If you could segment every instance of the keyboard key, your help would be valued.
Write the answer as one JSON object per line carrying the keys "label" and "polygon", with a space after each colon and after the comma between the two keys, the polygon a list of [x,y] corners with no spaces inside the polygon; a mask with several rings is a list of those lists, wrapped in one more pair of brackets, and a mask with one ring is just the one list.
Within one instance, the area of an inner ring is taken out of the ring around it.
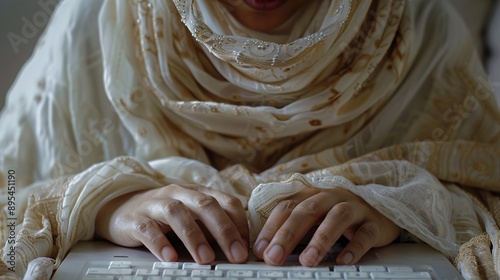
{"label": "keyboard key", "polygon": [[153,268],[156,269],[176,269],[180,268],[180,263],[176,262],[156,262],[153,264]]}
{"label": "keyboard key", "polygon": [[226,263],[222,264],[217,264],[214,270],[244,270],[257,271],[255,270],[264,271],[315,271],[331,271],[327,266],[317,267],[290,266],[286,266],[286,268],[278,266],[272,266],[258,263],[254,264],[253,263],[241,264],[233,264]]}
{"label": "keyboard key", "polygon": [[319,279],[344,279],[343,274],[339,272],[329,272],[323,271],[325,272],[316,272],[316,278]]}
{"label": "keyboard key", "polygon": [[361,272],[383,272],[387,271],[385,266],[376,266],[362,265],[357,269]]}
{"label": "keyboard key", "polygon": [[314,278],[313,272],[309,271],[292,271],[290,272],[289,273],[289,278],[295,278],[299,279],[308,278]]}
{"label": "keyboard key", "polygon": [[223,277],[223,271],[207,270],[193,270],[191,274],[192,277]]}
{"label": "keyboard key", "polygon": [[200,277],[177,277],[176,280],[202,280],[202,278]]}
{"label": "keyboard key", "polygon": [[370,279],[370,277],[369,273],[365,272],[346,272],[344,273],[344,277],[346,280],[357,279]]}
{"label": "keyboard key", "polygon": [[253,275],[253,271],[247,270],[229,270],[231,271],[227,271],[227,277],[245,278],[253,278],[254,274]]}
{"label": "keyboard key", "polygon": [[285,272],[281,271],[259,271],[258,273],[258,277],[261,278],[284,278],[286,277]]}
{"label": "keyboard key", "polygon": [[195,269],[200,270],[209,270],[211,269],[211,265],[203,265],[195,263],[184,263],[182,267],[182,269],[187,270],[191,270]]}
{"label": "keyboard key", "polygon": [[114,276],[110,275],[87,275],[82,279],[85,280],[113,280],[114,278]]}
{"label": "keyboard key", "polygon": [[275,280],[316,280],[316,278],[274,278],[276,279],[272,279]]}
{"label": "keyboard key", "polygon": [[163,272],[163,276],[188,276],[188,272],[187,270],[175,269],[165,269]]}
{"label": "keyboard key", "polygon": [[373,272],[369,275],[371,275],[372,279],[432,279],[431,275],[427,272]]}
{"label": "keyboard key", "polygon": [[120,280],[143,280],[143,277],[141,276],[121,276],[117,279]]}
{"label": "keyboard key", "polygon": [[159,275],[160,271],[159,269],[138,269],[136,273],[136,276],[155,276]]}
{"label": "keyboard key", "polygon": [[133,271],[133,269],[119,269],[99,268],[89,268],[87,272],[87,275],[132,275]]}
{"label": "keyboard key", "polygon": [[275,280],[317,280],[314,278],[274,278],[276,279],[272,279]]}
{"label": "keyboard key", "polygon": [[131,268],[131,262],[129,261],[111,261],[109,267],[110,269],[115,268]]}
{"label": "keyboard key", "polygon": [[145,279],[147,280],[172,280],[172,277],[162,276],[150,276]]}
{"label": "keyboard key", "polygon": [[358,271],[356,267],[357,266],[334,266],[334,271],[337,272],[356,272]]}
{"label": "keyboard key", "polygon": [[405,266],[388,266],[387,269],[390,272],[413,272],[413,269],[411,267]]}

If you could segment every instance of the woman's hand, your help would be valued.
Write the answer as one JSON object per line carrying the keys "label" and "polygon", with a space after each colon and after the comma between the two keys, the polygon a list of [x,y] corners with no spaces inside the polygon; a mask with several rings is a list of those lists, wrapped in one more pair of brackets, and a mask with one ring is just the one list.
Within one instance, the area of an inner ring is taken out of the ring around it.
{"label": "woman's hand", "polygon": [[368,204],[361,198],[349,191],[339,188],[325,190],[307,189],[279,203],[273,210],[257,239],[254,248],[255,255],[271,265],[282,265],[287,257],[309,230],[319,224],[312,238],[300,256],[300,263],[304,266],[317,266],[335,242],[343,235],[350,241],[337,258],[336,263],[348,265],[356,263],[370,248],[384,246],[395,240],[400,235],[400,228]]}
{"label": "woman's hand", "polygon": [[221,192],[197,185],[170,185],[162,188],[128,194],[117,198],[107,203],[99,210],[96,221],[96,232],[99,236],[119,245],[130,247],[144,245],[156,256],[163,261],[176,261],[178,256],[165,234],[172,231],[180,238],[197,263],[206,264],[214,261],[215,255],[197,221],[201,222],[218,243],[230,262],[239,263],[246,261],[248,254],[248,227],[245,212],[240,201],[233,197]]}

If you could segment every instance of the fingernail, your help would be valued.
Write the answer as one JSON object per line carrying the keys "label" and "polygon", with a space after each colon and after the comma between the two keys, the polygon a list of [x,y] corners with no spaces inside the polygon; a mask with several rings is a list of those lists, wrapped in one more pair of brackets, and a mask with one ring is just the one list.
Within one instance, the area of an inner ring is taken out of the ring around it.
{"label": "fingernail", "polygon": [[213,252],[208,245],[204,244],[203,244],[198,247],[198,254],[200,258],[202,263],[207,264],[205,263],[210,263],[214,258],[215,256]]}
{"label": "fingernail", "polygon": [[313,247],[308,247],[301,255],[301,259],[305,259],[304,260],[308,266],[315,266],[318,262],[317,258],[318,260],[319,253],[317,249]]}
{"label": "fingernail", "polygon": [[257,244],[255,248],[255,253],[260,257],[262,257],[266,248],[268,247],[269,243],[267,240],[263,239],[262,238]]}
{"label": "fingernail", "polygon": [[348,252],[344,254],[341,258],[343,263],[346,264],[351,264],[352,260],[353,262],[354,257],[352,253]]}
{"label": "fingernail", "polygon": [[232,243],[230,249],[232,257],[237,262],[246,260],[248,253],[245,248],[239,241],[236,241]]}
{"label": "fingernail", "polygon": [[266,260],[269,260],[272,264],[276,265],[280,265],[281,264],[284,257],[284,251],[283,247],[277,244],[276,244],[267,252],[266,256]]}
{"label": "fingernail", "polygon": [[176,252],[170,246],[166,246],[161,249],[161,255],[163,259],[163,261],[171,261],[175,260],[176,256]]}

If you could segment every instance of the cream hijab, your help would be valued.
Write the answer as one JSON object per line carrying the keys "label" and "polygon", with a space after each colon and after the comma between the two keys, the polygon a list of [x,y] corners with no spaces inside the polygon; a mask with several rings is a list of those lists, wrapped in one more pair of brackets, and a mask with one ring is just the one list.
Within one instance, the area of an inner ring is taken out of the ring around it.
{"label": "cream hijab", "polygon": [[[443,1],[358,0],[310,1],[302,12],[269,35],[246,29],[232,18],[228,6],[210,0],[92,1],[64,1],[57,11],[33,58],[26,66],[10,93],[8,103],[0,118],[0,144],[6,149],[0,152],[0,170],[5,177],[10,169],[17,173],[16,214],[16,276],[49,277],[74,243],[93,238],[96,211],[106,201],[128,192],[159,187],[172,183],[198,183],[238,196],[247,208],[251,233],[254,239],[273,207],[282,199],[304,188],[346,188],[358,195],[405,230],[408,235],[426,242],[453,259],[466,278],[495,278],[500,275],[499,248],[500,117],[480,63],[459,16]],[[5,221],[11,217],[4,202],[9,194],[3,190],[0,239],[5,244],[0,271],[10,274],[8,258],[10,234]]]}

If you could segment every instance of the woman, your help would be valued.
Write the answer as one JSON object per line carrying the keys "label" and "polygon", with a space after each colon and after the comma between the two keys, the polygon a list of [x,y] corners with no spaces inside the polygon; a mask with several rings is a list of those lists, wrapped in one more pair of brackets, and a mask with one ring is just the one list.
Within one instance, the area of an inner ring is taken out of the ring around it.
{"label": "woman", "polygon": [[[500,270],[493,260],[499,256],[498,210],[500,117],[481,65],[466,32],[460,17],[443,1],[358,0],[288,1],[277,0],[213,1],[163,0],[141,1],[63,1],[34,56],[14,86],[1,119],[1,169],[5,177],[16,173],[15,213],[2,212],[2,221],[16,217],[16,274],[24,275],[28,262],[40,272],[56,267],[75,242],[100,237],[125,246],[145,245],[161,260],[176,260],[177,254],[164,234],[172,232],[178,235],[198,263],[208,263],[215,257],[207,239],[214,238],[231,262],[245,262],[249,247],[268,264],[281,265],[296,243],[315,226],[319,226],[299,259],[304,266],[316,266],[329,247],[343,234],[351,241],[338,257],[338,263],[355,264],[369,248],[386,245],[398,238],[418,238],[448,255],[467,278],[498,278]],[[8,272],[9,229],[2,228],[4,271]]]}

